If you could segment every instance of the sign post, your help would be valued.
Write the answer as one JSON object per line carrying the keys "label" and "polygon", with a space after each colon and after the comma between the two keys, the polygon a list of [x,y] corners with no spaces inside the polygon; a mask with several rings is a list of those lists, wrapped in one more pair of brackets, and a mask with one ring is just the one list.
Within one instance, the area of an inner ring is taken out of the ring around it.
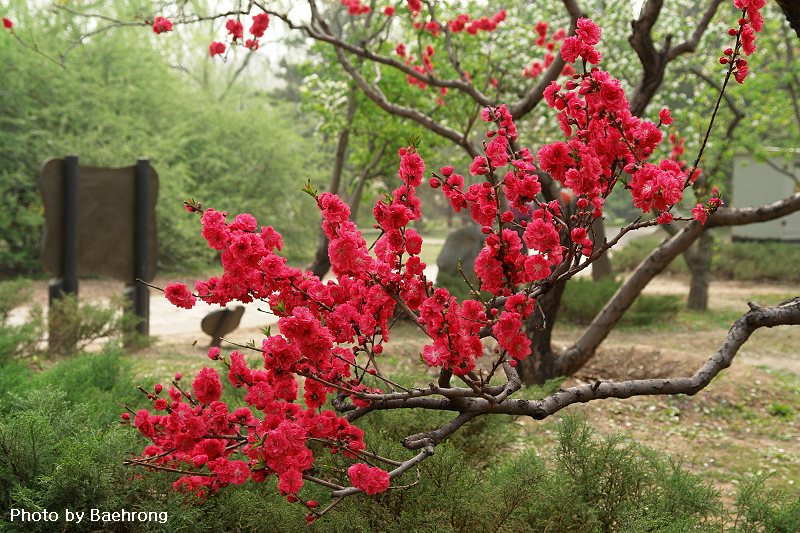
{"label": "sign post", "polygon": [[[50,284],[50,304],[67,294],[77,295],[79,278],[89,276],[106,276],[116,278],[126,284],[125,294],[130,298],[132,311],[139,319],[136,329],[139,334],[149,335],[149,288],[136,280],[151,281],[155,275],[157,247],[155,208],[158,191],[158,176],[147,159],[139,159],[135,166],[120,168],[103,168],[79,166],[77,156],[69,156],[64,159],[52,159],[45,162],[40,173],[39,184],[45,210],[45,225],[41,256],[44,269],[56,278]],[[60,318],[50,314],[50,349],[69,349],[58,330]]]}

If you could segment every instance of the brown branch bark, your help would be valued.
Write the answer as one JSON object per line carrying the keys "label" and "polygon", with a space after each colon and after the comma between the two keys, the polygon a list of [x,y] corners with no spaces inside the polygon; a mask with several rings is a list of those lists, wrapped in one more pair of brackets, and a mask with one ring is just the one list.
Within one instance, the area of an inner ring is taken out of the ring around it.
{"label": "brown branch bark", "polygon": [[383,110],[396,116],[412,120],[429,130],[452,141],[469,153],[471,157],[479,155],[479,149],[458,131],[436,121],[429,116],[416,109],[391,102],[379,88],[368,83],[349,60],[341,49],[337,48],[335,50],[339,62],[366,96],[378,105]]}
{"label": "brown branch bark", "polygon": [[800,325],[800,298],[794,298],[775,307],[766,308],[750,303],[751,309],[733,324],[724,342],[713,356],[691,376],[665,379],[648,379],[619,382],[601,382],[564,389],[541,400],[531,401],[514,401],[507,409],[510,414],[526,414],[538,419],[547,417],[572,404],[607,398],[626,398],[645,395],[685,394],[692,395],[705,388],[716,375],[731,364],[738,351],[755,330],[764,327],[773,327],[781,325]]}
{"label": "brown branch bark", "polygon": [[285,14],[269,9],[259,3],[256,3],[263,11],[284,21],[291,29],[302,30],[312,39],[330,44],[338,50],[344,51],[370,61],[392,67],[427,84],[432,86],[458,90],[466,94],[483,106],[493,105],[493,100],[479,90],[465,78],[456,80],[439,78],[429,73],[420,73],[404,63],[393,58],[379,54],[363,46],[352,44],[338,37],[331,31],[326,21],[312,8],[313,17],[312,22],[319,26],[321,32],[312,27],[292,22]]}

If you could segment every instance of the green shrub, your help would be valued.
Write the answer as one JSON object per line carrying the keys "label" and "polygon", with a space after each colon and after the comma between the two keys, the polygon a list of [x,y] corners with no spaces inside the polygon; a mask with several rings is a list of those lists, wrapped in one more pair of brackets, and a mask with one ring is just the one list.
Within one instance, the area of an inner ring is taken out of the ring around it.
{"label": "green shrub", "polygon": [[[659,232],[659,234],[631,240],[622,248],[616,248],[612,250],[611,258],[613,266],[616,271],[629,272],[635,269],[649,253],[663,241],[665,237],[663,233]],[[671,274],[688,274],[688,269],[685,263],[681,258],[677,258],[668,265],[664,272]]]}
{"label": "green shrub", "polygon": [[[516,532],[572,532],[797,531],[800,520],[800,500],[765,489],[762,478],[744,484],[730,515],[707,480],[683,470],[680,464],[620,437],[597,438],[583,419],[565,418],[559,428],[558,446],[554,456],[541,456],[534,450],[519,450],[515,437],[519,428],[510,417],[485,416],[477,419],[436,449],[436,454],[395,482],[411,486],[371,497],[362,494],[346,498],[335,509],[306,530],[324,532],[493,531]],[[146,400],[135,398],[128,365],[116,350],[97,355],[79,355],[36,374],[13,362],[0,373],[0,528],[5,531],[231,531],[300,531],[305,529],[305,507],[288,503],[277,492],[274,480],[225,488],[202,503],[173,491],[170,486],[177,474],[146,472],[124,466],[124,460],[145,446],[133,429],[116,425],[120,401],[135,407]],[[368,449],[393,458],[411,457],[397,442],[403,435],[439,424],[454,414],[403,410],[371,413],[359,423],[368,430]],[[89,522],[79,525],[9,522],[9,508],[33,510],[121,510],[168,512],[168,522],[103,525]],[[318,500],[323,506],[330,502],[329,490],[307,483],[301,497]],[[18,379],[4,379],[7,369]]]}
{"label": "green shrub", "polygon": [[28,280],[17,280],[0,282],[0,364],[15,357],[30,355],[34,352],[43,335],[43,323],[40,307],[32,308],[28,318],[22,325],[12,325],[8,323],[10,314],[12,310],[29,302],[32,294],[32,283]]}
{"label": "green shrub", "polygon": [[[610,279],[595,281],[580,278],[571,280],[567,283],[559,310],[559,317],[572,323],[583,325],[588,324],[600,311],[621,285],[621,282]],[[645,326],[660,322],[673,316],[679,311],[679,297],[671,295],[640,295],[632,306],[626,313],[621,321],[622,325]]]}
{"label": "green shrub", "polygon": [[716,251],[711,271],[717,276],[728,279],[741,280],[770,280],[790,282],[800,281],[800,246],[796,243],[772,242],[735,242],[719,247]]}
{"label": "green shrub", "polygon": [[741,532],[763,531],[773,533],[792,533],[800,531],[800,498],[792,499],[780,492],[770,490],[765,487],[765,482],[769,476],[757,476],[741,484],[737,497],[736,504],[737,510],[734,520],[734,531]]}
{"label": "green shrub", "polygon": [[57,354],[68,354],[79,352],[94,342],[104,338],[120,342],[135,335],[135,328],[138,318],[131,314],[123,312],[129,302],[120,297],[113,299],[107,303],[98,303],[82,301],[73,295],[66,295],[51,303],[48,320],[57,326],[57,330],[51,329],[51,333],[57,332],[57,335],[51,337],[48,342],[50,352]]}

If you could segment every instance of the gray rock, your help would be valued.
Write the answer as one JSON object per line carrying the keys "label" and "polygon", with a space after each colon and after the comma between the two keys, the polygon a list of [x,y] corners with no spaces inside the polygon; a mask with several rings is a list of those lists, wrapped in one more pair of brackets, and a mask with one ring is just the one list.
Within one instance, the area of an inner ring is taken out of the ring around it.
{"label": "gray rock", "polygon": [[460,258],[463,271],[469,276],[474,276],[474,262],[482,247],[486,237],[477,225],[469,224],[454,231],[448,235],[437,259],[437,265],[440,271],[456,276],[460,276],[458,269]]}

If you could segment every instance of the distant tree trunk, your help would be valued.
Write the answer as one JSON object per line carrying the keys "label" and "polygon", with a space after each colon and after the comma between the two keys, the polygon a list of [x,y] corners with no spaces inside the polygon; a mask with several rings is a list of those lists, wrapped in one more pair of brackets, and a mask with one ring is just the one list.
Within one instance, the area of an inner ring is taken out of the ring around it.
{"label": "distant tree trunk", "polygon": [[368,142],[368,148],[369,152],[374,154],[372,158],[368,164],[362,168],[351,197],[349,203],[351,213],[350,217],[353,222],[356,222],[366,182],[380,175],[380,164],[389,145],[389,141],[384,141],[379,150],[375,150],[374,138],[370,138]]}
{"label": "distant tree trunk", "polygon": [[357,220],[358,213],[361,203],[364,187],[369,176],[365,170],[359,177],[349,202],[351,217],[353,221]]}
{"label": "distant tree trunk", "polygon": [[[613,269],[609,254],[604,254],[591,265],[592,271],[592,277],[593,281],[597,281],[611,277],[613,274]],[[605,226],[603,218],[596,218],[592,225],[592,230],[595,236],[594,243],[595,246],[602,244],[605,237]]]}
{"label": "distant tree trunk", "polygon": [[[346,160],[346,154],[349,141],[351,124],[357,109],[355,96],[356,94],[354,90],[350,90],[347,102],[347,107],[345,117],[345,126],[339,135],[335,156],[334,167],[330,183],[327,191],[338,195],[341,184],[341,180]],[[312,273],[322,279],[330,268],[330,259],[328,253],[328,240],[320,228],[318,243],[314,259],[309,268]]]}
{"label": "distant tree trunk", "polygon": [[[690,273],[690,288],[687,306],[689,310],[706,311],[708,307],[709,290],[711,275],[710,268],[713,255],[713,235],[707,228],[701,234],[695,244],[683,252],[683,257]],[[661,227],[673,236],[679,231],[670,225]]]}
{"label": "distant tree trunk", "polygon": [[708,307],[710,276],[710,268],[712,256],[713,236],[710,231],[707,230],[702,232],[696,245],[691,249],[686,251],[683,255],[691,275],[689,296],[688,297],[688,308],[692,310],[702,311],[706,311]]}

